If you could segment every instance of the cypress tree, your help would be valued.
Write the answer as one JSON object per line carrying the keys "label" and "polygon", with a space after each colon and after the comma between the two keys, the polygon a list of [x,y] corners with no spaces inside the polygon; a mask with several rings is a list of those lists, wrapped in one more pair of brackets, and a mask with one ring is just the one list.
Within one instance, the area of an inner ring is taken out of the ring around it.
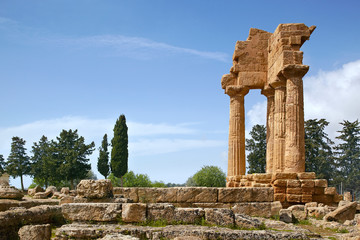
{"label": "cypress tree", "polygon": [[246,139],[246,150],[250,152],[247,156],[248,166],[248,172],[249,174],[254,173],[265,173],[266,167],[266,128],[262,125],[257,124],[253,126],[252,130],[250,131],[251,139]]}
{"label": "cypress tree", "polygon": [[0,154],[0,176],[4,173],[5,169],[5,162],[3,157],[4,156]]}
{"label": "cypress tree", "polygon": [[105,134],[103,138],[101,147],[99,147],[99,154],[97,166],[98,171],[103,175],[105,179],[106,179],[109,174],[109,158],[108,145],[107,134]]}
{"label": "cypress tree", "polygon": [[328,179],[329,183],[334,179],[335,165],[332,150],[332,146],[334,143],[327,135],[324,130],[329,123],[324,119],[316,120],[318,119],[310,119],[305,122],[305,166],[306,172],[315,172],[318,178],[323,178]]}
{"label": "cypress tree", "polygon": [[128,169],[128,128],[126,124],[126,120],[125,115],[122,114],[117,120],[113,130],[114,132],[114,136],[111,142],[112,143],[111,160],[111,170],[115,177],[121,178],[121,185],[123,185],[123,181],[122,177],[127,173]]}
{"label": "cypress tree", "polygon": [[23,176],[26,175],[30,174],[31,168],[31,164],[28,155],[26,154],[26,150],[25,145],[26,141],[21,138],[17,137],[13,137],[12,139],[11,150],[10,154],[8,157],[6,165],[6,172],[13,177],[20,177],[21,179],[21,186],[23,191],[24,189],[23,180]]}

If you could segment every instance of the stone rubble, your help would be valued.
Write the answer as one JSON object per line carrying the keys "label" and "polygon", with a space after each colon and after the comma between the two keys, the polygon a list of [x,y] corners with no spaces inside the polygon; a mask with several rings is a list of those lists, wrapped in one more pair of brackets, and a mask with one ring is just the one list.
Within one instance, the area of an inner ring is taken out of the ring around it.
{"label": "stone rubble", "polygon": [[45,224],[41,225],[26,225],[20,228],[18,233],[19,235],[20,240],[50,240],[51,236],[51,225],[49,224]]}

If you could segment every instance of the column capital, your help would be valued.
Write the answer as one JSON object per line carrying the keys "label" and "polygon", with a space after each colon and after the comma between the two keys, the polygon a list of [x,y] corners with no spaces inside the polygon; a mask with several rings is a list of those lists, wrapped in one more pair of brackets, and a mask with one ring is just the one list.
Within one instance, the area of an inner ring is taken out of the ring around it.
{"label": "column capital", "polygon": [[281,75],[280,77],[278,73],[278,78],[270,84],[272,88],[276,89],[281,88],[285,88],[286,86],[286,79],[284,79]]}
{"label": "column capital", "polygon": [[285,65],[283,69],[282,68],[281,73],[286,79],[290,79],[295,77],[300,78],[301,78],[308,72],[309,68],[310,67],[306,65],[294,64],[288,64],[290,65]]}
{"label": "column capital", "polygon": [[224,74],[222,77],[221,81],[221,85],[223,89],[226,89],[227,86],[232,85],[235,83],[236,78],[236,74],[232,73],[228,73],[230,74]]}
{"label": "column capital", "polygon": [[225,92],[227,94],[231,97],[238,96],[244,96],[249,92],[249,88],[241,86],[231,85],[226,87]]}
{"label": "column capital", "polygon": [[273,97],[275,95],[275,91],[272,87],[268,86],[268,87],[263,89],[262,91],[261,89],[261,94],[267,97]]}

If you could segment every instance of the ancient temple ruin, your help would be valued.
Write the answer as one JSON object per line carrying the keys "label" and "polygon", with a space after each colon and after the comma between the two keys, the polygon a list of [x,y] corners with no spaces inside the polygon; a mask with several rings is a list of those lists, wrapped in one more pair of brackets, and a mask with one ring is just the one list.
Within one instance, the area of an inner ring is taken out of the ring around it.
{"label": "ancient temple ruin", "polygon": [[315,26],[308,27],[304,24],[280,24],[273,33],[251,28],[248,39],[244,41],[237,41],[233,57],[233,65],[230,69],[230,73],[223,76],[221,81],[222,87],[230,97],[230,117],[228,163],[228,178],[245,174],[245,121],[244,98],[250,89],[261,89],[261,93],[267,97],[267,140],[266,173],[279,172],[305,172],[304,114],[303,105],[303,87],[302,78],[307,72],[310,67],[302,64],[303,54],[300,48],[309,37],[314,30]]}

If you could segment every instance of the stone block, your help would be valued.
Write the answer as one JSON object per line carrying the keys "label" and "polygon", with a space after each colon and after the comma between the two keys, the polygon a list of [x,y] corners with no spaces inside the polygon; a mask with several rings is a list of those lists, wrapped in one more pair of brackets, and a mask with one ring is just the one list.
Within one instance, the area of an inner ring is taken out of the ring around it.
{"label": "stone block", "polygon": [[234,226],[235,221],[235,217],[233,211],[230,209],[225,209],[211,208],[207,208],[209,209],[205,209],[205,218],[208,223],[211,224],[223,226]]}
{"label": "stone block", "polygon": [[334,195],[313,195],[313,201],[320,203],[326,203],[324,204],[333,203],[334,201]]}
{"label": "stone block", "polygon": [[287,180],[283,179],[276,179],[273,183],[274,186],[279,187],[286,187],[287,185]]}
{"label": "stone block", "polygon": [[140,203],[124,203],[122,207],[122,221],[127,222],[125,223],[142,222],[146,221],[146,211],[147,207],[146,204]]}
{"label": "stone block", "polygon": [[138,188],[138,194],[139,202],[146,203],[173,203],[177,201],[178,188]]}
{"label": "stone block", "polygon": [[274,194],[282,193],[286,193],[286,187],[274,187]]}
{"label": "stone block", "polygon": [[314,180],[308,179],[302,179],[304,180],[300,180],[301,184],[301,187],[304,187],[302,188],[306,187],[310,188],[314,188]]}
{"label": "stone block", "polygon": [[315,179],[316,177],[316,176],[315,172],[304,172],[300,173],[297,173],[298,177],[298,179]]}
{"label": "stone block", "polygon": [[343,196],[345,201],[350,201],[351,203],[352,199],[352,196],[350,192],[344,192],[344,195]]}
{"label": "stone block", "polygon": [[62,189],[61,187],[60,193],[63,194],[67,195],[71,192],[70,191],[69,187],[63,187]]}
{"label": "stone block", "polygon": [[287,194],[286,197],[287,202],[294,203],[292,202],[300,203],[301,201],[301,199],[302,195],[292,194]]}
{"label": "stone block", "polygon": [[253,175],[253,180],[257,181],[261,180],[259,181],[263,180],[270,181],[272,177],[272,174],[270,173],[265,173],[259,174],[261,173],[256,173],[251,175]]}
{"label": "stone block", "polygon": [[347,220],[353,220],[355,216],[357,204],[357,202],[352,202],[350,203],[349,203],[344,206],[339,207],[334,211],[329,213],[324,216],[324,220],[329,221],[336,221],[342,223],[343,223]]}
{"label": "stone block", "polygon": [[201,223],[201,221],[205,216],[205,210],[201,208],[176,208],[175,211],[174,216],[174,220],[179,223],[188,224],[197,224]]}
{"label": "stone block", "polygon": [[24,194],[19,190],[12,186],[10,186],[0,185],[0,199],[12,199],[21,200],[23,198]]}
{"label": "stone block", "polygon": [[189,207],[206,208],[230,208],[232,204],[228,203],[195,203],[191,204],[191,206],[183,206],[185,207]]}
{"label": "stone block", "polygon": [[337,194],[336,189],[335,187],[327,187],[326,189],[325,187],[324,193],[327,195],[333,195]]}
{"label": "stone block", "polygon": [[285,202],[286,198],[286,194],[281,194],[283,193],[279,194],[274,194],[274,201],[276,201]]}
{"label": "stone block", "polygon": [[301,187],[301,182],[299,180],[291,179],[287,181],[287,187],[290,188],[297,188]]}
{"label": "stone block", "polygon": [[249,188],[245,187],[243,188],[219,188],[218,191],[218,202],[224,203],[228,203],[245,202],[251,201],[252,193],[252,188]]}
{"label": "stone block", "polygon": [[44,192],[44,191],[38,184],[35,188],[29,189],[28,190],[28,195],[33,196],[38,192]]}
{"label": "stone block", "polygon": [[[185,187],[181,188],[178,188],[177,197],[177,202],[182,202],[201,203],[213,203],[217,202],[218,188],[197,187]],[[236,188],[226,188],[229,189],[238,189]]]}
{"label": "stone block", "polygon": [[111,181],[108,179],[103,179],[99,180],[81,180],[79,184],[77,186],[77,195],[78,197],[89,198],[99,199],[100,198],[106,198],[113,197],[113,189]]}
{"label": "stone block", "polygon": [[326,179],[315,179],[314,181],[315,187],[324,187],[322,188],[328,187],[328,183]]}
{"label": "stone block", "polygon": [[291,223],[295,222],[295,220],[291,210],[287,209],[281,209],[279,212],[279,220],[284,222],[287,223]]}
{"label": "stone block", "polygon": [[174,205],[165,203],[155,203],[153,204],[148,204],[147,212],[147,216],[148,220],[156,221],[157,220],[166,220],[164,221],[170,222],[174,221],[175,217],[175,209]]}
{"label": "stone block", "polygon": [[62,205],[62,213],[65,219],[72,221],[88,221],[109,222],[116,221],[119,216],[121,216],[121,204],[113,203],[68,203]]}
{"label": "stone block", "polygon": [[136,187],[130,187],[132,188],[126,187],[122,187],[124,188],[119,187],[115,187],[114,189],[113,187],[113,194],[116,195],[121,195],[126,198],[130,199],[135,203],[139,202],[138,192],[138,188]]}
{"label": "stone block", "polygon": [[309,195],[310,195],[314,194],[315,190],[314,187],[304,187],[300,188],[302,189],[302,194]]}
{"label": "stone block", "polygon": [[309,207],[317,207],[318,205],[318,203],[316,202],[307,202],[309,203],[305,203],[305,209]]}
{"label": "stone block", "polygon": [[67,203],[74,203],[74,197],[72,196],[65,196],[61,198],[59,204],[60,205]]}
{"label": "stone block", "polygon": [[42,225],[26,225],[20,228],[18,232],[20,240],[50,240],[51,238],[51,225],[49,224],[44,224]]}
{"label": "stone block", "polygon": [[282,209],[282,205],[280,201],[275,201],[271,203],[271,216],[279,215],[279,211]]}
{"label": "stone block", "polygon": [[335,194],[333,197],[333,201],[336,203],[341,202],[339,201],[343,200],[343,195]]}
{"label": "stone block", "polygon": [[313,201],[312,195],[313,196],[312,194],[302,194],[301,201],[303,203],[309,203]]}
{"label": "stone block", "polygon": [[261,224],[261,223],[258,219],[254,218],[251,218],[250,216],[243,214],[235,214],[235,224],[237,227],[250,229],[253,228],[258,228]]}
{"label": "stone block", "polygon": [[315,187],[314,190],[314,194],[319,195],[321,195],[325,193],[325,191],[324,193],[325,187]]}
{"label": "stone block", "polygon": [[311,217],[315,217],[315,218],[319,219],[323,218],[326,214],[330,212],[330,209],[327,207],[306,207],[307,215]]}
{"label": "stone block", "polygon": [[249,203],[237,203],[233,205],[231,209],[234,213],[235,214],[245,214],[250,216],[259,217],[271,217],[272,215],[272,202],[253,202]]}
{"label": "stone block", "polygon": [[281,179],[297,179],[297,173],[273,173],[272,178],[272,180]]}
{"label": "stone block", "polygon": [[250,202],[269,202],[273,201],[274,192],[273,188],[261,187],[254,187],[250,189],[252,190],[252,192],[251,199],[247,200]]}
{"label": "stone block", "polygon": [[289,194],[294,194],[301,195],[302,193],[302,188],[287,188],[286,193]]}

